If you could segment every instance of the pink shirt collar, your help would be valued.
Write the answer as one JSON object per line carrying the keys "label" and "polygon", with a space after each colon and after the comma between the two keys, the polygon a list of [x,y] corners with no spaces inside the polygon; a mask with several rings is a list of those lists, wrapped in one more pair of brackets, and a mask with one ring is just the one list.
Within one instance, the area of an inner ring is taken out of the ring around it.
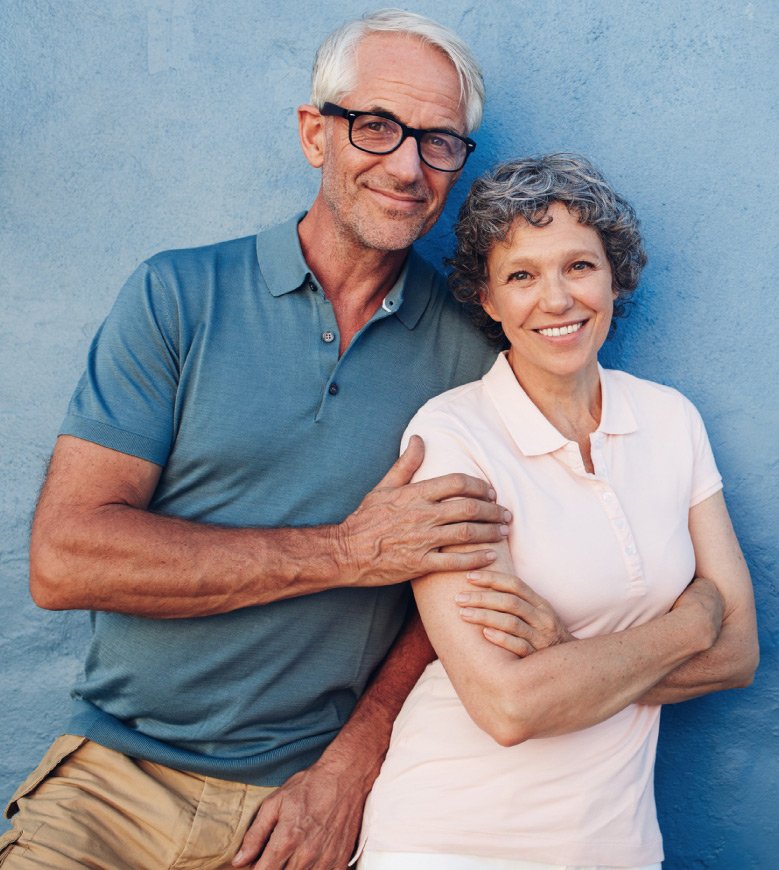
{"label": "pink shirt collar", "polygon": [[[482,379],[486,392],[515,442],[525,456],[541,455],[554,452],[566,446],[569,442],[544,416],[525,392],[517,380],[504,352],[499,355],[490,371]],[[608,435],[623,435],[636,431],[638,427],[632,401],[616,380],[604,376],[605,370],[598,364],[602,396],[602,407],[601,422],[596,431]]]}

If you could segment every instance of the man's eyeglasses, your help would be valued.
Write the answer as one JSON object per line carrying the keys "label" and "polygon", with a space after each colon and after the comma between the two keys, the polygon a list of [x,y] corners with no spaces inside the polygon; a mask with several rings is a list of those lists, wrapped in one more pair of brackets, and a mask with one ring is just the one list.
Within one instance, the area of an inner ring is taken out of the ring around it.
{"label": "man's eyeglasses", "polygon": [[326,101],[320,110],[321,115],[343,117],[349,122],[349,140],[353,146],[368,153],[385,155],[397,150],[408,137],[415,138],[420,159],[431,168],[446,172],[456,172],[462,169],[470,153],[475,150],[476,144],[473,140],[447,131],[418,129],[407,126],[384,113],[352,111]]}

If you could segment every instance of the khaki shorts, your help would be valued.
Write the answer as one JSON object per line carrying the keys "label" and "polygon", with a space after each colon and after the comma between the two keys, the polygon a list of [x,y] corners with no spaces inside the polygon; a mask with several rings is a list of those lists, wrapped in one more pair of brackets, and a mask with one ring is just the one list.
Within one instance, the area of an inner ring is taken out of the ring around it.
{"label": "khaki shorts", "polygon": [[5,870],[33,868],[52,870],[74,870],[88,867],[109,870],[215,870],[228,867],[261,803],[274,789],[226,781],[171,769],[151,762],[130,758],[79,736],[65,735],[55,741],[38,767],[17,790],[6,809],[6,817],[12,820],[13,828],[0,838],[0,866]]}

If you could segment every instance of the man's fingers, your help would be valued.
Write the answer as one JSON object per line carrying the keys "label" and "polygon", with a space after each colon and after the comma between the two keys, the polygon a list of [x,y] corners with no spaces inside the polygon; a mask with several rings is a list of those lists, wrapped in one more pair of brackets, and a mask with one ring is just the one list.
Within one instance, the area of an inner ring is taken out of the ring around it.
{"label": "man's fingers", "polygon": [[270,796],[262,804],[254,820],[247,830],[238,851],[232,860],[232,866],[237,867],[244,867],[256,858],[264,848],[278,821],[279,815],[275,801]]}
{"label": "man's fingers", "polygon": [[509,510],[493,502],[471,497],[464,497],[446,501],[440,505],[442,521],[441,525],[472,521],[482,523],[491,523],[506,524],[512,521],[512,515]]}
{"label": "man's fingers", "polygon": [[463,473],[451,473],[446,475],[428,479],[419,483],[420,491],[425,498],[432,502],[460,498],[473,498],[494,503],[497,496],[495,491],[491,485],[482,479]]}
{"label": "man's fingers", "polygon": [[422,569],[419,575],[438,572],[463,572],[487,567],[495,561],[497,554],[494,550],[488,549],[470,550],[466,552],[450,552],[444,553],[430,552],[423,561]]}
{"label": "man's fingers", "polygon": [[408,484],[424,459],[424,444],[421,437],[413,434],[406,449],[391,467],[374,489],[389,488],[396,488]]}
{"label": "man's fingers", "polygon": [[[479,521],[480,522],[457,522],[439,526],[431,531],[433,548],[459,548],[464,545],[495,543],[505,540],[509,533],[509,526],[503,522],[499,524]],[[467,570],[466,568],[450,569],[453,570]]]}

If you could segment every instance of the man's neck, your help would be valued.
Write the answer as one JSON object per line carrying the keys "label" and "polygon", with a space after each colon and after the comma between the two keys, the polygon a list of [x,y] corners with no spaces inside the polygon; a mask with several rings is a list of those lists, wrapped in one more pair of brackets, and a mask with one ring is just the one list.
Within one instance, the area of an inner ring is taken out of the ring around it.
{"label": "man's neck", "polygon": [[340,353],[344,352],[354,336],[372,317],[396,282],[408,256],[408,249],[397,251],[384,251],[368,248],[345,236],[334,225],[329,212],[318,197],[311,209],[298,225],[298,233],[304,257],[332,306],[340,334]]}

